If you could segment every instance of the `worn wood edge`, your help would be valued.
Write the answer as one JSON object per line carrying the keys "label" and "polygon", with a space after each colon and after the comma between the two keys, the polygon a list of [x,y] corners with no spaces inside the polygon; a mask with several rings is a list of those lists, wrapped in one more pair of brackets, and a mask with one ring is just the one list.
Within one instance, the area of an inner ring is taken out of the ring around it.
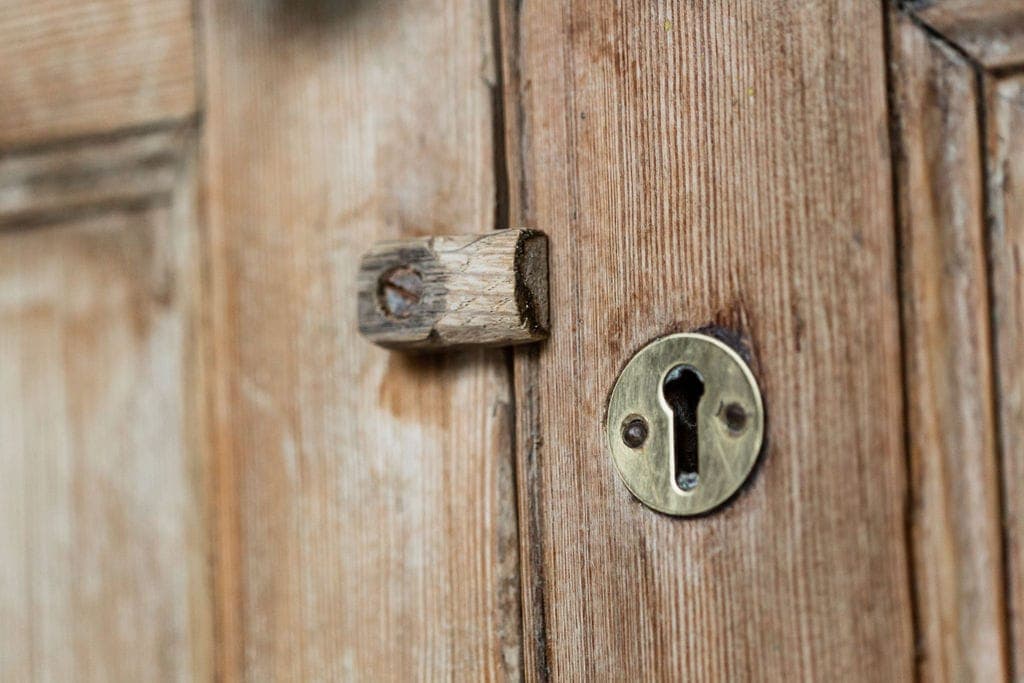
{"label": "worn wood edge", "polygon": [[987,121],[988,254],[990,267],[993,338],[994,383],[997,389],[996,410],[999,437],[1003,508],[1004,563],[1010,680],[1020,680],[1024,675],[1024,271],[1021,258],[1024,251],[1024,192],[1020,185],[1021,155],[1024,151],[1024,76],[1018,75],[999,79],[989,78],[985,81]]}
{"label": "worn wood edge", "polygon": [[17,151],[0,152],[0,230],[28,229],[36,226],[64,222],[121,210],[134,211],[154,206],[171,206],[176,200],[182,167],[192,163],[188,158],[197,133],[197,120],[190,118],[150,127],[115,132],[111,134]]}
{"label": "worn wood edge", "polygon": [[[539,362],[538,345],[525,345],[509,350],[515,412],[513,453],[519,538],[522,663],[525,680],[544,681],[550,679],[550,645],[548,641],[548,608],[546,595],[544,553],[542,545],[543,507],[540,500],[539,466],[543,453],[543,440],[540,429]],[[524,99],[521,69],[522,56],[521,3],[517,0],[492,0],[494,16],[499,79],[501,115],[504,139],[502,165],[503,176],[506,180],[506,201],[502,218],[507,225],[536,225],[525,169],[530,157],[529,122]]]}
{"label": "worn wood edge", "polygon": [[216,578],[213,561],[217,539],[211,534],[217,501],[212,496],[213,474],[207,408],[209,388],[213,380],[207,351],[210,341],[206,334],[204,309],[205,291],[203,276],[204,251],[200,199],[199,135],[196,129],[189,126],[173,133],[179,144],[180,164],[176,189],[171,198],[172,225],[177,233],[172,239],[185,240],[184,261],[179,267],[181,274],[181,294],[186,320],[184,359],[186,404],[184,411],[186,444],[190,452],[188,476],[195,506],[188,511],[196,542],[200,547],[191,555],[190,582],[192,648],[194,676],[196,680],[212,680],[216,673]]}
{"label": "worn wood edge", "polygon": [[[547,238],[542,232],[530,229],[507,229],[477,236],[437,237],[382,242],[371,248],[361,259],[358,277],[358,315],[360,332],[376,344],[396,350],[429,350],[508,346],[536,342],[547,337],[549,323],[547,277]],[[393,315],[386,311],[386,287],[396,288],[399,311]]]}
{"label": "worn wood edge", "polygon": [[515,276],[515,291],[517,306],[521,324],[530,330],[532,337],[531,341],[545,339],[549,332],[548,252],[548,237],[539,231],[522,229],[517,242],[514,262]]}
{"label": "worn wood edge", "polygon": [[[212,641],[214,645],[214,680],[230,683],[246,678],[245,652],[246,625],[244,600],[243,519],[240,497],[241,473],[233,429],[231,371],[238,345],[237,331],[226,312],[232,309],[229,282],[233,269],[225,227],[226,219],[217,202],[208,199],[221,185],[221,161],[209,136],[210,129],[205,121],[199,129],[198,154],[200,194],[197,210],[201,230],[200,257],[201,320],[200,333],[200,361],[206,377],[202,414],[208,475],[207,487],[210,515],[212,610]],[[217,42],[213,31],[215,7],[211,2],[197,1],[194,8],[197,79],[197,96],[203,109],[207,111],[212,68],[224,47]]]}
{"label": "worn wood edge", "polygon": [[[1002,584],[998,559],[1001,553],[998,519],[999,486],[994,443],[983,443],[973,459],[967,443],[964,452],[932,454],[926,450],[929,426],[939,430],[965,413],[979,416],[983,436],[992,432],[987,285],[982,228],[984,218],[977,83],[974,65],[908,16],[889,13],[892,59],[895,174],[900,239],[901,289],[911,495],[909,519],[918,641],[918,671],[925,679],[1006,676],[1005,627],[1002,621]],[[931,220],[955,220],[955,215],[935,216],[931,202],[942,200],[946,193],[933,187],[931,193],[913,190],[914,179],[954,183],[954,190],[974,199],[968,220],[970,231],[959,236],[968,246],[967,262],[948,272],[919,269],[915,257],[927,258],[925,250],[939,251],[941,259],[959,261],[959,254],[941,252],[963,245],[946,242],[955,226],[940,230],[925,224]],[[930,381],[961,385],[960,359],[939,369],[946,377],[929,377],[935,366],[922,368],[917,353],[937,338],[945,338],[951,354],[972,353],[973,378],[980,385],[977,392],[962,392],[947,406],[940,400],[922,412]],[[945,132],[942,142],[973,157],[976,164],[945,166],[943,152],[929,147],[929,139],[919,140],[928,110],[910,111],[910,106],[920,98],[927,107],[929,93],[945,99],[941,109],[942,123],[959,129]],[[968,306],[977,323],[953,330],[926,328],[940,322],[919,306],[938,306]],[[970,89],[970,98],[963,105],[968,119],[955,122],[955,103],[962,100],[938,69],[956,70],[959,87]],[[942,300],[941,284],[952,279],[968,290],[971,301]],[[980,482],[981,493],[973,500],[962,495],[971,481]]]}
{"label": "worn wood edge", "polygon": [[919,21],[986,68],[990,69],[1007,70],[1024,66],[1024,4],[1011,0],[910,0],[903,3],[903,7]]}

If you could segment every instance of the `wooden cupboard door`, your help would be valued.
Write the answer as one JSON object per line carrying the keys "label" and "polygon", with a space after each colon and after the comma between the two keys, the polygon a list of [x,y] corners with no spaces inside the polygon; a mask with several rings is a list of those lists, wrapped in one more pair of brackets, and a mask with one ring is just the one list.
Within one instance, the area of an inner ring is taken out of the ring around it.
{"label": "wooden cupboard door", "polygon": [[[587,3],[568,0],[144,0],[0,0],[0,408],[0,680],[1022,680],[1024,643],[1024,189],[1024,10],[1013,0],[903,2],[674,0]],[[647,509],[619,480],[605,442],[605,408],[616,377],[638,348],[670,332],[708,330],[743,348],[763,394],[767,436],[754,474],[724,507],[698,518],[674,518]],[[358,259],[374,241],[522,227],[544,230],[550,242],[551,338],[529,347],[409,355],[377,348],[356,332]]]}

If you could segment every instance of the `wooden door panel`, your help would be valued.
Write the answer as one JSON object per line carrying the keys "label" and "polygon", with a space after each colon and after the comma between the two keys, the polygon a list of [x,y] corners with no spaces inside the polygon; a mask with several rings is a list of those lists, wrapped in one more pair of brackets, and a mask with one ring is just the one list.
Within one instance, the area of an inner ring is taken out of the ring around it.
{"label": "wooden door panel", "polygon": [[426,2],[248,2],[204,2],[208,216],[211,242],[212,306],[218,382],[216,412],[221,520],[218,537],[223,674],[257,680],[459,678],[516,678],[521,670],[516,530],[512,464],[512,400],[506,358],[500,350],[411,359],[372,346],[356,334],[356,279],[359,257],[373,240],[447,233],[477,233],[494,227],[495,178],[492,103],[496,68],[487,4],[441,0]]}
{"label": "wooden door panel", "polygon": [[[0,356],[0,578],[0,677],[4,680],[175,680],[210,677],[212,648],[200,415],[202,396],[196,335],[198,284],[194,206],[194,134],[187,130],[122,139],[104,155],[102,143],[4,157],[0,168]],[[63,204],[54,186],[87,187],[108,168],[96,159],[138,159],[155,148],[165,151],[163,174],[128,162],[121,170],[138,178],[130,198],[83,207],[88,191],[73,191]]]}
{"label": "wooden door panel", "polygon": [[902,296],[912,500],[908,508],[917,607],[919,673],[928,680],[1018,680],[1021,676],[1021,549],[1024,535],[1020,522],[1021,436],[1021,297],[1019,179],[1015,172],[1024,134],[1020,122],[1019,72],[1024,66],[1024,5],[1000,0],[941,0],[934,3],[910,3],[905,12],[892,12],[893,97],[903,282]]}
{"label": "wooden door panel", "polygon": [[[905,681],[913,672],[913,637],[904,522],[905,476],[899,325],[885,79],[883,15],[874,4],[833,2],[794,5],[736,2],[634,3],[610,7],[580,3],[504,4],[505,61],[511,129],[513,221],[547,229],[551,240],[552,333],[545,347],[517,353],[518,450],[527,669],[557,679],[647,676],[693,680],[856,678]],[[622,365],[654,336],[719,325],[739,334],[750,350],[765,399],[768,441],[758,473],[727,508],[701,519],[675,519],[655,514],[633,499],[617,477],[606,451],[602,421],[606,398]]]}
{"label": "wooden door panel", "polygon": [[7,680],[177,680],[211,678],[213,645],[203,421],[204,387],[199,339],[200,253],[196,214],[196,110],[191,2],[180,0],[62,2],[0,2],[0,65],[5,75],[0,115],[0,427],[0,678]]}
{"label": "wooden door panel", "polygon": [[898,122],[897,167],[909,455],[912,487],[911,522],[914,553],[914,575],[922,643],[921,672],[927,679],[996,680],[1005,670],[1005,630],[1002,573],[998,465],[993,407],[985,244],[985,193],[979,83],[973,66],[954,49],[931,36],[905,16],[893,22],[895,113]]}

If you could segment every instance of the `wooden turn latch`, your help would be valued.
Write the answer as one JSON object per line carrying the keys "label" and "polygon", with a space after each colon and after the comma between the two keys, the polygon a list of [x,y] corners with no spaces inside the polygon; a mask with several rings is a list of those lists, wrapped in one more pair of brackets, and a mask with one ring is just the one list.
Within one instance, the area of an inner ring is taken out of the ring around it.
{"label": "wooden turn latch", "polygon": [[526,229],[505,229],[481,235],[441,236],[377,243],[362,257],[358,277],[358,315],[360,332],[376,344],[398,350],[433,350],[472,346],[505,346],[539,341],[547,337],[549,328],[547,253],[547,238],[542,232]]}

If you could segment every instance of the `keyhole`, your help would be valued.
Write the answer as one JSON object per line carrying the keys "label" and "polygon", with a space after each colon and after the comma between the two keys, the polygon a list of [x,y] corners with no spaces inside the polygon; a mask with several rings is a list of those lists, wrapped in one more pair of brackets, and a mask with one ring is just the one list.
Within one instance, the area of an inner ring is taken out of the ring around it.
{"label": "keyhole", "polygon": [[697,411],[699,402],[704,392],[704,383],[698,372],[690,366],[680,365],[671,369],[665,379],[662,389],[666,401],[673,412],[674,470],[676,482],[682,490],[689,491],[695,488],[699,481],[698,426]]}

